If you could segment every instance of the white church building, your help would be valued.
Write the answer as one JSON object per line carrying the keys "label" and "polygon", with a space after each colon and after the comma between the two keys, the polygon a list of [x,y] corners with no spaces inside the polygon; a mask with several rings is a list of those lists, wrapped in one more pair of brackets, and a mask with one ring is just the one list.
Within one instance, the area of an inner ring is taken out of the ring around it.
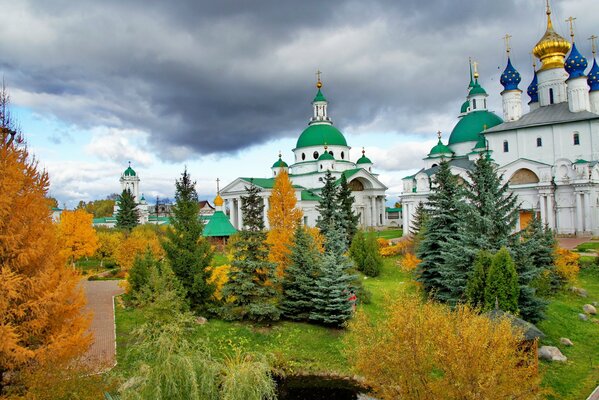
{"label": "white church building", "polygon": [[418,202],[426,202],[431,189],[431,181],[441,160],[449,161],[453,173],[467,181],[467,173],[481,153],[489,152],[512,191],[516,193],[520,202],[519,229],[525,226],[535,214],[559,235],[599,235],[599,67],[595,59],[596,49],[594,39],[592,43],[593,64],[589,72],[587,59],[577,49],[571,24],[571,42],[557,34],[552,26],[551,11],[547,6],[547,23],[546,32],[533,49],[533,54],[541,64],[527,90],[530,99],[528,112],[523,114],[522,93],[518,86],[522,78],[509,59],[509,39],[507,35],[507,65],[499,80],[505,89],[501,93],[503,108],[503,119],[487,109],[487,93],[478,82],[478,74],[475,62],[466,102],[462,106],[458,122],[453,129],[446,145],[440,139],[424,160],[424,166],[417,174],[403,178],[402,211],[403,234],[408,234]]}
{"label": "white church building", "polygon": [[321,91],[322,83],[319,78],[317,84],[318,92],[313,101],[313,114],[306,129],[301,133],[293,150],[293,161],[290,166],[283,160],[281,154],[271,168],[271,177],[264,178],[239,177],[222,189],[220,193],[229,211],[231,221],[235,228],[242,229],[243,219],[241,204],[241,197],[246,195],[246,187],[252,184],[259,186],[262,190],[261,195],[264,200],[264,212],[265,224],[268,229],[267,211],[275,177],[283,170],[287,171],[295,189],[298,207],[304,211],[303,224],[310,226],[315,226],[319,214],[316,208],[323,183],[322,180],[328,170],[339,181],[342,175],[346,177],[355,199],[354,210],[359,216],[359,224],[364,227],[381,227],[386,225],[385,204],[385,194],[387,187],[379,181],[377,174],[373,173],[373,162],[367,158],[362,149],[362,156],[355,162],[351,161],[350,153],[351,149],[344,136],[334,125],[327,111],[328,103]]}

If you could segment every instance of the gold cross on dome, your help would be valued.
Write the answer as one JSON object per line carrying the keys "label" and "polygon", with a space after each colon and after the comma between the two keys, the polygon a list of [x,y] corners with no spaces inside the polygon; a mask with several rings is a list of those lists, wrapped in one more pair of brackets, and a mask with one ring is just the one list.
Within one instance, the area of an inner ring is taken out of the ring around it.
{"label": "gold cross on dome", "polygon": [[474,73],[474,77],[476,80],[479,76],[477,66],[478,66],[478,62],[474,61],[472,62]]}
{"label": "gold cross on dome", "polygon": [[511,49],[510,47],[510,43],[509,43],[512,36],[506,33],[506,34],[503,38],[504,42],[505,40],[506,53],[509,55]]}
{"label": "gold cross on dome", "polygon": [[437,132],[438,139],[441,140],[442,133],[439,129]]}
{"label": "gold cross on dome", "polygon": [[570,27],[570,35],[572,39],[573,42],[574,38],[574,30],[573,25],[576,18],[571,16],[567,19],[566,18],[566,22],[568,22]]}

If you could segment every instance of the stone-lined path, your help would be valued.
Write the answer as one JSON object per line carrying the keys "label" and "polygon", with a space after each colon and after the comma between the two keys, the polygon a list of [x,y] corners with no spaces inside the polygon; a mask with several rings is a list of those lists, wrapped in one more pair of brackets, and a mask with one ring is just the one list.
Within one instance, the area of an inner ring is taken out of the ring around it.
{"label": "stone-lined path", "polygon": [[93,342],[85,358],[95,365],[101,370],[112,368],[116,363],[116,346],[114,304],[113,297],[123,293],[123,289],[119,285],[119,281],[113,280],[111,281],[83,281],[84,290],[87,297],[87,305],[86,309],[92,313],[93,317],[90,330],[93,335]]}

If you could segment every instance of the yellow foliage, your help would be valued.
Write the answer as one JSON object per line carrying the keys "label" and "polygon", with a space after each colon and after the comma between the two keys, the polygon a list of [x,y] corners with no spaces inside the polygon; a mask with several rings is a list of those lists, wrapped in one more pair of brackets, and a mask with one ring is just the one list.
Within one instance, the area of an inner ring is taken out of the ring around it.
{"label": "yellow foliage", "polygon": [[2,113],[8,96],[0,91],[0,189],[0,270],[0,371],[14,371],[16,374],[6,374],[3,378],[18,377],[19,368],[27,369],[32,364],[43,365],[60,360],[69,360],[82,354],[90,344],[91,338],[87,332],[89,317],[82,314],[85,301],[77,271],[66,265],[66,257],[57,233],[57,228],[52,222],[50,214],[50,201],[46,198],[49,182],[47,173],[38,169],[37,163],[30,158],[26,147],[17,137],[13,137],[3,125]]}
{"label": "yellow foliage", "polygon": [[282,277],[286,268],[289,263],[290,246],[292,243],[294,231],[298,224],[300,224],[303,213],[300,209],[296,207],[297,199],[287,172],[281,171],[275,179],[271,195],[269,200],[268,219],[270,227],[267,237],[266,243],[270,246],[269,259],[277,265],[277,276]]}
{"label": "yellow foliage", "polygon": [[145,253],[149,249],[155,258],[159,259],[163,258],[165,254],[160,242],[158,234],[159,231],[152,225],[141,225],[132,229],[131,233],[120,243],[114,255],[116,261],[123,270],[126,271],[132,267],[136,257]]}
{"label": "yellow foliage", "polygon": [[324,252],[324,246],[325,238],[317,227],[305,227],[308,232],[312,237],[314,241],[314,243],[319,252],[322,253]]}
{"label": "yellow foliage", "polygon": [[410,244],[407,240],[403,240],[392,244],[391,244],[387,246],[380,249],[380,252],[383,257],[387,257],[396,256],[398,255],[405,254],[407,249]]}
{"label": "yellow foliage", "polygon": [[116,251],[121,243],[125,238],[125,236],[123,232],[116,230],[112,231],[101,231],[97,233],[99,244],[99,246],[96,252],[96,256],[101,259],[104,260],[114,259]]}
{"label": "yellow foliage", "polygon": [[350,359],[358,374],[364,377],[373,386],[377,399],[513,399],[542,399],[544,395],[539,387],[541,377],[537,374],[534,354],[527,352],[521,344],[523,339],[521,332],[515,331],[507,319],[495,322],[467,306],[458,306],[454,311],[448,306],[430,302],[422,304],[418,296],[406,296],[388,301],[386,308],[386,317],[371,321],[363,310],[359,310],[356,316],[350,323],[350,333],[346,340]]}
{"label": "yellow foliage", "polygon": [[413,271],[418,265],[421,261],[421,260],[416,257],[413,253],[406,253],[402,259],[401,259],[400,263],[402,271],[407,272]]}
{"label": "yellow foliage", "polygon": [[62,251],[66,259],[73,263],[82,257],[94,255],[99,246],[98,237],[93,226],[93,215],[88,213],[82,209],[71,211],[63,210],[58,226],[58,230],[63,249]]}
{"label": "yellow foliage", "polygon": [[228,280],[228,276],[231,266],[226,264],[215,267],[208,267],[207,269],[212,272],[210,276],[207,280],[207,284],[215,284],[215,291],[213,297],[218,300],[222,300],[222,289]]}
{"label": "yellow foliage", "polygon": [[377,242],[380,250],[381,249],[390,246],[391,243],[390,242],[388,239],[381,238],[377,238]]}
{"label": "yellow foliage", "polygon": [[555,263],[555,272],[561,281],[568,282],[574,281],[577,277],[580,269],[579,264],[580,255],[579,254],[563,248],[557,248],[554,253]]}

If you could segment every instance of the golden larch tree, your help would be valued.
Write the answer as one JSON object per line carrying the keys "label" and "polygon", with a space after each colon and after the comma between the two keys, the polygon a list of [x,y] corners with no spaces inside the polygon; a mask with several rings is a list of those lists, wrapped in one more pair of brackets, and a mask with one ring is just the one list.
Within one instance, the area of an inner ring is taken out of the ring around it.
{"label": "golden larch tree", "polygon": [[383,399],[543,399],[545,394],[540,388],[541,376],[537,373],[534,352],[528,352],[523,344],[523,334],[514,328],[508,318],[495,321],[467,306],[461,305],[452,310],[450,307],[430,301],[423,304],[419,296],[404,295],[387,301],[385,317],[371,320],[361,308],[350,324],[350,334],[347,338],[346,347],[356,372],[363,376],[373,386],[375,397]]}
{"label": "golden larch tree", "polygon": [[156,259],[162,259],[165,255],[164,250],[160,242],[160,237],[164,232],[160,228],[153,225],[145,224],[147,225],[140,225],[132,229],[130,233],[120,242],[114,254],[115,260],[122,269],[126,271],[130,270],[137,256],[142,256],[148,249]]}
{"label": "golden larch tree", "polygon": [[294,232],[297,225],[301,223],[301,219],[303,215],[303,211],[296,207],[297,201],[293,187],[287,172],[283,170],[279,174],[275,179],[270,199],[268,214],[269,230],[267,237],[267,243],[270,247],[269,259],[277,264],[277,273],[279,277],[283,276],[285,269],[289,263],[290,246],[292,242]]}
{"label": "golden larch tree", "polygon": [[97,234],[93,226],[93,215],[82,209],[78,209],[73,211],[66,210],[62,212],[58,226],[58,230],[63,249],[63,252],[67,260],[72,264],[80,258],[85,257],[92,256],[96,251],[100,245]]}
{"label": "golden larch tree", "polygon": [[[75,270],[66,266],[66,260],[59,241],[56,227],[51,221],[50,202],[46,197],[49,184],[47,172],[38,169],[37,163],[29,154],[19,134],[14,130],[7,113],[8,96],[4,90],[0,94],[0,178],[0,269],[0,377],[4,372],[24,370],[28,371],[51,363],[56,364],[80,355],[87,349],[90,343],[90,337],[86,332],[90,319],[81,313],[86,299],[79,284],[80,276]],[[15,382],[0,380],[0,393],[3,386]],[[17,378],[19,373],[3,375]]]}

